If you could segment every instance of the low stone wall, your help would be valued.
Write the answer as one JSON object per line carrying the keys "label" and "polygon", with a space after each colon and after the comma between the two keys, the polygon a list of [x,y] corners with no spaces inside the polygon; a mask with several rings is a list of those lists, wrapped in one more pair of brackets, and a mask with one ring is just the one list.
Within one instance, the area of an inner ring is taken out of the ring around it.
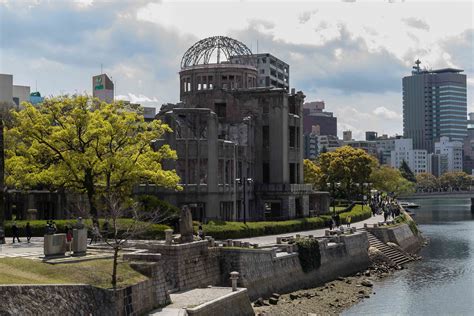
{"label": "low stone wall", "polygon": [[91,315],[104,316],[141,315],[159,306],[165,302],[158,301],[156,296],[152,294],[152,280],[147,280],[138,284],[117,291],[102,289],[87,285],[6,285],[0,286],[0,315]]}
{"label": "low stone wall", "polygon": [[94,315],[103,316],[141,315],[156,308],[170,303],[170,298],[167,289],[162,267],[159,262],[132,262],[131,266],[138,271],[149,277],[149,279],[128,287],[116,290],[98,288],[90,285],[73,284],[67,285],[0,285],[0,315]]}
{"label": "low stone wall", "polygon": [[223,278],[221,282],[225,285],[229,285],[228,276],[231,271],[236,271],[240,272],[239,286],[247,288],[249,295],[252,300],[261,296],[267,296],[275,292],[284,293],[307,287],[312,287],[322,284],[327,281],[359,271],[368,267],[370,262],[367,251],[369,245],[366,233],[357,233],[355,234],[335,237],[337,243],[328,243],[327,239],[320,240],[321,267],[308,273],[303,272],[297,253],[276,256],[272,250],[248,249],[222,249],[221,265]]}
{"label": "low stone wall", "polygon": [[408,224],[404,223],[396,226],[388,227],[367,227],[366,229],[378,238],[385,243],[390,242],[398,244],[404,251],[415,253],[422,247],[422,238],[414,234],[410,228]]}
{"label": "low stone wall", "polygon": [[249,316],[254,315],[253,309],[247,293],[247,289],[240,288],[236,291],[214,300],[198,306],[193,308],[187,308],[186,311],[189,316],[212,316],[216,315],[237,316]]}

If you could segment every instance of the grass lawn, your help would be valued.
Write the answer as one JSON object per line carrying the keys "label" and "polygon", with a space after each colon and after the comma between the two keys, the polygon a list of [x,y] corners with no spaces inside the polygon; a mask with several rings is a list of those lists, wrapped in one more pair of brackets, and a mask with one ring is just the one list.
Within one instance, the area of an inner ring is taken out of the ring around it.
{"label": "grass lawn", "polygon": [[[103,288],[111,288],[112,259],[103,259],[87,261],[76,263],[57,264],[53,265],[34,260],[21,258],[2,258],[0,261],[0,284],[88,284]],[[147,277],[134,270],[126,263],[119,263],[118,268],[118,287],[123,287],[134,284],[147,279]]]}

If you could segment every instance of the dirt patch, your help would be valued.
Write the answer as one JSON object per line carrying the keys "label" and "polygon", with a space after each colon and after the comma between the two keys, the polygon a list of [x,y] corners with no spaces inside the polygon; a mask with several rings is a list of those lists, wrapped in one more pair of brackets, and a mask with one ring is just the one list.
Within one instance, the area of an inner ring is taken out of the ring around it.
{"label": "dirt patch", "polygon": [[326,315],[337,315],[351,306],[376,294],[373,290],[372,285],[374,281],[384,278],[388,276],[398,269],[402,269],[402,267],[390,267],[389,265],[381,263],[376,263],[372,267],[365,271],[352,276],[343,278],[341,277],[322,286],[305,290],[301,290],[287,294],[280,295],[276,301],[273,296],[267,300],[260,299],[253,303],[254,309],[256,315],[305,315],[309,314]]}

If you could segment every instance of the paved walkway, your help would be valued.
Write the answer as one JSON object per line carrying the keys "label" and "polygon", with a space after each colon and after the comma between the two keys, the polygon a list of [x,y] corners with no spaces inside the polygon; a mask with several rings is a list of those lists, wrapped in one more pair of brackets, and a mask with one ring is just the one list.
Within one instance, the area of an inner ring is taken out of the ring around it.
{"label": "paved walkway", "polygon": [[[304,231],[300,231],[288,233],[272,235],[268,235],[256,237],[238,239],[234,239],[244,242],[249,242],[254,244],[258,244],[259,246],[263,245],[276,244],[276,237],[293,236],[297,234],[304,235],[312,235],[315,237],[322,237],[325,235],[325,231],[329,228],[322,228],[320,229],[310,230]],[[351,224],[351,227],[362,228],[366,224],[373,224],[379,222],[384,221],[383,215],[376,215],[375,217],[373,216],[366,220],[354,223]]]}
{"label": "paved walkway", "polygon": [[12,238],[7,236],[6,240],[6,244],[0,244],[0,258],[9,257],[25,257],[43,255],[43,237],[33,237],[29,243],[26,242],[26,238],[20,237],[21,242],[19,244],[18,242],[12,243]]}
{"label": "paved walkway", "polygon": [[149,313],[148,315],[171,316],[181,316],[187,315],[185,308],[195,307],[219,298],[231,293],[232,293],[232,288],[228,287],[210,287],[208,288],[198,288],[190,290],[178,292],[170,294],[170,296],[172,303],[163,308],[160,308]]}

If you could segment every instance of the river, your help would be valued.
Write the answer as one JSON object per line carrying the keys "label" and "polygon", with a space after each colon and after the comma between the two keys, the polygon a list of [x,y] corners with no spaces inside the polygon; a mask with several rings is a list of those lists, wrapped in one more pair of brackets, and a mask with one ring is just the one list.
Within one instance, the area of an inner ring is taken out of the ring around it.
{"label": "river", "polygon": [[375,294],[344,312],[343,315],[464,315],[474,315],[474,215],[470,210],[470,199],[464,198],[457,199],[417,199],[413,201],[421,206],[415,210],[415,218],[423,235],[429,239],[429,244],[421,250],[420,254],[424,260],[407,265],[407,269],[398,272],[374,285]]}

